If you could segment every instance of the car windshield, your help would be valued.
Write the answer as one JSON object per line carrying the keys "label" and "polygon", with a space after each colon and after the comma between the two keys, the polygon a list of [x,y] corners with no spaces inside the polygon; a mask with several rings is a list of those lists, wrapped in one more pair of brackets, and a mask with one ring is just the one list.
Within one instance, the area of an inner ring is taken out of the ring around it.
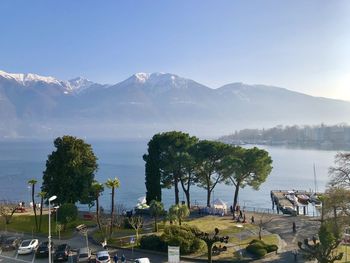
{"label": "car windshield", "polygon": [[48,242],[43,242],[45,243],[41,243],[40,246],[41,248],[45,248],[48,247]]}
{"label": "car windshield", "polygon": [[108,258],[108,256],[104,255],[100,256],[99,255],[98,260],[107,260]]}
{"label": "car windshield", "polygon": [[62,251],[64,251],[65,250],[67,245],[65,244],[61,244],[63,245],[59,245],[57,249],[57,250]]}
{"label": "car windshield", "polygon": [[15,239],[14,238],[10,238],[10,239],[5,240],[5,244],[12,244],[13,243]]}
{"label": "car windshield", "polygon": [[78,256],[82,257],[88,257],[88,254],[87,253],[83,253]]}
{"label": "car windshield", "polygon": [[31,242],[31,240],[25,240],[27,241],[23,241],[21,245],[23,247],[29,246]]}

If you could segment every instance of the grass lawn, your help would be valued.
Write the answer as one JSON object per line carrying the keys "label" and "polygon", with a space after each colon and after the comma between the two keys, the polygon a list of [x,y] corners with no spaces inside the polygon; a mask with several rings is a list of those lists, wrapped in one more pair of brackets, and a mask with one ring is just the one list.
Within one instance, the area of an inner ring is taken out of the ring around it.
{"label": "grass lawn", "polygon": [[[22,214],[14,214],[10,222],[7,226],[3,220],[0,221],[0,229],[9,231],[14,232],[36,234],[44,235],[48,236],[48,215],[44,214],[42,217],[41,232],[35,232],[35,220],[34,215]],[[81,224],[85,224],[89,226],[95,224],[95,222],[78,219],[73,222],[69,223],[66,230],[61,232],[61,238],[67,238],[71,237],[74,231],[76,226]],[[54,217],[51,217],[51,233],[52,237],[57,238],[58,236],[58,231],[56,234],[56,222]],[[39,215],[37,218],[39,223]]]}

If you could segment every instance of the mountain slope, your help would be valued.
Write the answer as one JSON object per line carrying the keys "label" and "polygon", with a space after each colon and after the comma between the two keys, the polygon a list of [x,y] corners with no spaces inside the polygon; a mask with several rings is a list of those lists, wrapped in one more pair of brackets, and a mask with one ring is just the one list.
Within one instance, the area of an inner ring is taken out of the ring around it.
{"label": "mountain slope", "polygon": [[125,80],[114,85],[102,85],[80,77],[65,82],[52,77],[45,77],[33,74],[11,74],[0,70],[0,137],[51,137],[68,133],[82,136],[99,137],[110,137],[139,136],[146,137],[163,130],[179,129],[200,135],[217,135],[248,127],[269,127],[280,124],[317,124],[322,122],[331,124],[348,121],[350,114],[350,102],[315,97],[276,87],[260,85],[248,85],[240,83],[232,83],[217,89],[212,89],[195,81],[167,73],[137,73]]}

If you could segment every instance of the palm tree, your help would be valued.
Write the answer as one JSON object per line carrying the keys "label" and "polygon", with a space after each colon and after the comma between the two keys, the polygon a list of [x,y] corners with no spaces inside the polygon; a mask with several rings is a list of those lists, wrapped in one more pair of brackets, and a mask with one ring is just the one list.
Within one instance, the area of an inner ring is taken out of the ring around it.
{"label": "palm tree", "polygon": [[37,218],[36,209],[36,205],[34,197],[35,191],[35,185],[37,182],[37,180],[33,179],[32,179],[28,181],[28,185],[29,183],[32,187],[32,196],[33,210],[35,218],[35,223],[36,231],[38,231],[38,225]]}
{"label": "palm tree", "polygon": [[176,218],[176,219],[179,223],[180,227],[182,223],[182,220],[190,215],[190,211],[187,206],[188,205],[172,205],[169,209],[169,217],[173,219]]}
{"label": "palm tree", "polygon": [[158,201],[152,200],[150,204],[150,209],[149,207],[150,214],[153,218],[154,216],[155,230],[153,231],[158,232],[158,226],[157,221],[158,217],[164,213],[164,208],[163,203],[162,203]]}
{"label": "palm tree", "polygon": [[115,189],[120,187],[120,182],[118,178],[116,177],[113,179],[108,179],[106,183],[105,184],[107,187],[108,188],[112,189],[111,204],[111,218],[110,229],[109,233],[110,237],[111,237],[113,229],[114,217],[114,203]]}
{"label": "palm tree", "polygon": [[38,193],[38,197],[42,198],[41,199],[40,204],[40,210],[39,225],[39,232],[41,231],[42,219],[43,206],[44,200],[46,197],[47,193],[44,191],[42,191]]}
{"label": "palm tree", "polygon": [[103,191],[104,191],[104,185],[96,181],[94,181],[92,185],[93,196],[95,200],[96,208],[96,219],[100,232],[102,228],[101,229],[100,215],[99,202],[99,198]]}

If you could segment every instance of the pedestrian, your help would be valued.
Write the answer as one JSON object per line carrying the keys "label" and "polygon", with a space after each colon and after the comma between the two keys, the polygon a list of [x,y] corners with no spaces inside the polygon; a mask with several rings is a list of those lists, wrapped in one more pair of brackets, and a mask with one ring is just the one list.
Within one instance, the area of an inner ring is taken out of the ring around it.
{"label": "pedestrian", "polygon": [[297,250],[293,250],[294,260],[296,263],[297,261],[297,257],[298,253]]}
{"label": "pedestrian", "polygon": [[239,214],[240,218],[243,218],[243,215],[242,210],[239,210]]}
{"label": "pedestrian", "polygon": [[294,221],[292,225],[293,233],[296,233],[296,224]]}
{"label": "pedestrian", "polygon": [[116,253],[113,258],[114,262],[117,263],[119,259],[118,255],[116,254],[118,253]]}
{"label": "pedestrian", "polygon": [[254,216],[252,215],[251,219],[251,223],[254,224],[255,220]]}
{"label": "pedestrian", "polygon": [[121,261],[122,263],[126,262],[126,259],[124,254],[123,253],[121,257]]}
{"label": "pedestrian", "polygon": [[314,236],[313,235],[312,240],[314,244],[315,246],[316,244],[316,240],[317,242],[316,236]]}
{"label": "pedestrian", "polygon": [[246,223],[246,216],[244,212],[243,217],[243,223]]}

